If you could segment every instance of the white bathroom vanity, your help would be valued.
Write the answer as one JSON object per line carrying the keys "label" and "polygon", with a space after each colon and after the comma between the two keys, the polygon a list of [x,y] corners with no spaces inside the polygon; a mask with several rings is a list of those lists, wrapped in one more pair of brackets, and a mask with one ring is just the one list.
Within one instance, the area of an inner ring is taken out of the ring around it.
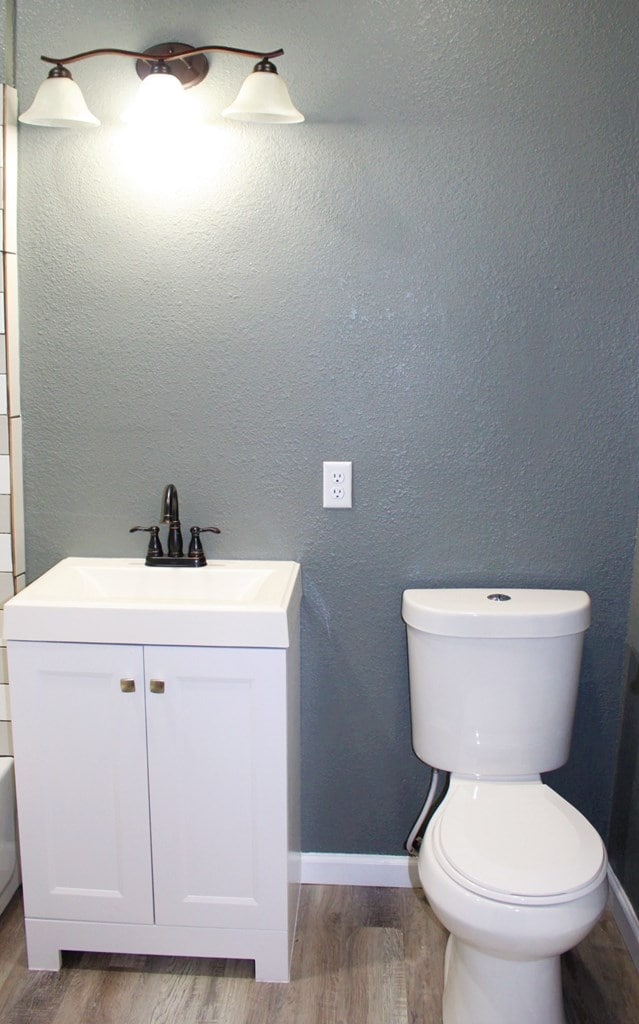
{"label": "white bathroom vanity", "polygon": [[215,562],[202,569],[147,568],[135,559],[67,559],[7,604],[5,615],[10,671],[28,958],[31,969],[58,970],[62,949],[254,959],[257,981],[288,981],[299,891],[299,641],[300,567],[293,562]]}

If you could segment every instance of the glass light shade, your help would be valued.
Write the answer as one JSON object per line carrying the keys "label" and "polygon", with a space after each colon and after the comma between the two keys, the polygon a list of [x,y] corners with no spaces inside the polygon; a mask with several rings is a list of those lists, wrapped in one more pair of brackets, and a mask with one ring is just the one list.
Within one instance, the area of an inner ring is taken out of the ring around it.
{"label": "glass light shade", "polygon": [[299,123],[304,121],[304,116],[292,103],[286,85],[277,73],[272,71],[253,71],[245,80],[235,101],[221,113],[224,117],[244,122],[280,124],[287,123]]}
{"label": "glass light shade", "polygon": [[175,75],[168,73],[151,73],[141,82],[133,104],[122,116],[123,121],[141,128],[161,128],[182,126],[193,123],[196,119],[195,111],[183,87]]}
{"label": "glass light shade", "polygon": [[71,77],[48,77],[40,86],[32,104],[19,118],[20,122],[37,126],[54,127],[90,127],[99,126],[100,122],[89,110],[79,87]]}

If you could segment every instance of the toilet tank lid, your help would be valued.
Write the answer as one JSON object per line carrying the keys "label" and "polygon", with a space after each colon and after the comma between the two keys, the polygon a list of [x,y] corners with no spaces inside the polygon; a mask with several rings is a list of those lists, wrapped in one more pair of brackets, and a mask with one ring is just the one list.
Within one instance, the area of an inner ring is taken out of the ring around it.
{"label": "toilet tank lid", "polygon": [[405,622],[419,631],[444,636],[499,638],[554,637],[584,632],[590,624],[590,598],[584,591],[529,589],[508,589],[494,587],[478,589],[408,589],[403,593],[402,614]]}

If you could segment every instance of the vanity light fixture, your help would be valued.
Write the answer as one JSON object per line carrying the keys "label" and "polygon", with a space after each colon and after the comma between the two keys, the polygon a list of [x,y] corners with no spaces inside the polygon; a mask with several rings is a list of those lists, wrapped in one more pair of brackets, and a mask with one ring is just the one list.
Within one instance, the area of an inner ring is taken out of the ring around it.
{"label": "vanity light fixture", "polygon": [[201,82],[207,75],[210,64],[204,54],[211,51],[230,53],[258,60],[233,103],[221,112],[224,117],[245,122],[275,124],[298,123],[304,121],[304,116],[293,105],[286,86],[271,60],[284,54],[282,49],[267,53],[215,45],[195,47],[179,43],[163,43],[140,52],[117,49],[95,49],[64,58],[40,57],[43,62],[54,66],[40,87],[32,104],[18,119],[23,123],[47,127],[96,127],[101,123],[89,110],[79,87],[73,79],[66,65],[97,56],[118,56],[136,60],[136,71],[142,82],[133,106],[122,116],[124,120],[138,124],[166,125],[188,119],[185,90]]}

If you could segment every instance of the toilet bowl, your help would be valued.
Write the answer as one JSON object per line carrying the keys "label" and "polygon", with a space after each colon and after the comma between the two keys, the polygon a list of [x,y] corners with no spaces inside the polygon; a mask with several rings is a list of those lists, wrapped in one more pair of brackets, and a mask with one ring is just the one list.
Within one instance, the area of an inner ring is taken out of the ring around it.
{"label": "toilet bowl", "polygon": [[0,914],[5,909],[19,885],[20,877],[17,850],[17,842],[15,808],[15,792],[13,758],[8,756],[0,756]]}
{"label": "toilet bowl", "polygon": [[561,992],[559,956],[587,936],[605,908],[607,890],[605,849],[597,833],[581,814],[539,780],[526,782],[487,782],[453,777],[448,794],[426,833],[419,855],[419,876],[432,909],[451,934],[447,952],[443,1024],[565,1024]]}

